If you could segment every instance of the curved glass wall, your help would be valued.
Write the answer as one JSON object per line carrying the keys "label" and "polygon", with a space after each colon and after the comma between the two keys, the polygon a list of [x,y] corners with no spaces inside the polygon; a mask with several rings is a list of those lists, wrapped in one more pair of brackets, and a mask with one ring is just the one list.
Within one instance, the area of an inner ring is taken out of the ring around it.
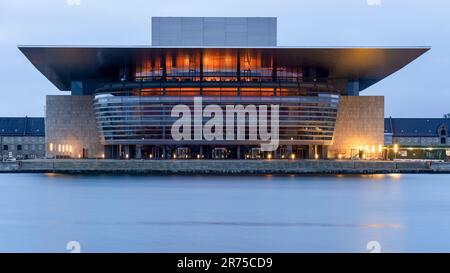
{"label": "curved glass wall", "polygon": [[[98,89],[94,102],[97,122],[103,136],[105,144],[181,144],[172,140],[171,127],[178,118],[171,117],[172,108],[176,105],[181,104],[188,105],[194,114],[194,96],[202,94],[203,106],[211,104],[220,105],[225,112],[226,105],[241,105],[245,106],[251,104],[256,106],[265,105],[279,105],[279,136],[281,143],[304,144],[317,144],[326,145],[331,144],[339,102],[339,96],[334,94],[320,93],[313,96],[289,96],[288,92],[296,93],[292,90],[259,88],[249,88],[241,90],[234,88],[219,88],[202,90],[194,88],[180,89],[176,91],[144,88],[139,89],[135,88],[122,89],[113,87]],[[255,144],[260,142],[250,142],[247,134],[246,141],[239,144]],[[211,144],[211,141],[195,141],[195,143]],[[210,118],[203,118],[203,123],[207,122]],[[226,140],[226,144],[238,144],[232,142]],[[302,91],[297,89],[297,93]],[[194,117],[192,115],[192,125]]]}

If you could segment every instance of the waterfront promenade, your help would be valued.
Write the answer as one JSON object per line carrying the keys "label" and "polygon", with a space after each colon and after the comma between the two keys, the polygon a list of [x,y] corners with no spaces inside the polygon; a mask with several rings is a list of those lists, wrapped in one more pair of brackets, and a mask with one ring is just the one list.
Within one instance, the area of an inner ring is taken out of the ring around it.
{"label": "waterfront promenade", "polygon": [[212,174],[221,175],[246,174],[250,175],[267,174],[363,174],[390,173],[450,173],[450,163],[422,161],[398,161],[334,160],[97,160],[93,159],[83,160],[70,159],[64,160],[43,159],[39,160],[27,160],[12,162],[0,162],[0,172],[23,172],[60,173],[87,174],[91,173],[158,174]]}

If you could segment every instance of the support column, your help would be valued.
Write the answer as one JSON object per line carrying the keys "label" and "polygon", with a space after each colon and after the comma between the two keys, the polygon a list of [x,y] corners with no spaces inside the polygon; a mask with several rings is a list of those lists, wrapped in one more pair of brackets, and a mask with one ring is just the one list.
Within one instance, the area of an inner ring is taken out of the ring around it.
{"label": "support column", "polygon": [[291,156],[291,155],[293,151],[292,145],[288,145],[286,146],[287,158],[289,158],[290,160]]}
{"label": "support column", "polygon": [[124,150],[124,153],[125,159],[129,159],[130,157],[130,149],[129,145],[125,145],[123,146]]}
{"label": "support column", "polygon": [[328,146],[322,145],[321,154],[321,159],[326,159],[328,158],[327,154],[328,156]]}
{"label": "support column", "polygon": [[203,93],[203,79],[204,81],[203,73],[203,58],[204,54],[203,49],[200,49],[200,79],[199,78],[200,82],[200,94],[202,97]]}
{"label": "support column", "polygon": [[136,159],[142,159],[142,145],[136,145]]}

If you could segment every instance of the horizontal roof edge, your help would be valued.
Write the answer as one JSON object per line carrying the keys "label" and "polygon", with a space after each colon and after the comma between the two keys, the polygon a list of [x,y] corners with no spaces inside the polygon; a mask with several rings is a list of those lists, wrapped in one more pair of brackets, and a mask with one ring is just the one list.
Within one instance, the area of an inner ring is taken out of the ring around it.
{"label": "horizontal roof edge", "polygon": [[25,48],[80,48],[99,49],[103,48],[108,49],[157,49],[159,48],[164,49],[173,48],[177,49],[188,48],[198,49],[205,48],[220,48],[218,49],[227,48],[240,48],[247,49],[245,48],[256,49],[423,49],[429,50],[433,47],[429,46],[160,46],[138,45],[17,45],[18,49]]}

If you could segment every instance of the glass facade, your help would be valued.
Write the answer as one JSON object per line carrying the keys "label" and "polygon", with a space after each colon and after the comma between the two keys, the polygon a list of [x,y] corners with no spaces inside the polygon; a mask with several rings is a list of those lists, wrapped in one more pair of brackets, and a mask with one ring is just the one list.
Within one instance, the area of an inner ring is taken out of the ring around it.
{"label": "glass facade", "polygon": [[[177,155],[177,149],[181,149],[180,154],[191,157],[194,150],[203,156],[198,150],[200,146],[210,150],[210,158],[219,155],[228,157],[230,147],[245,147],[242,155],[237,155],[234,149],[234,156],[241,158],[246,155],[258,155],[257,148],[261,141],[252,139],[249,127],[245,128],[246,140],[225,140],[225,135],[219,140],[174,141],[171,132],[172,125],[179,117],[171,117],[171,111],[175,105],[185,104],[193,111],[194,97],[202,97],[203,103],[217,105],[224,109],[229,105],[254,105],[258,108],[263,105],[279,105],[279,137],[280,141],[279,156],[294,152],[292,147],[302,147],[299,155],[304,156],[309,152],[317,155],[317,151],[332,143],[339,101],[339,91],[332,80],[322,70],[309,67],[303,67],[293,62],[289,66],[282,56],[276,57],[260,49],[207,48],[199,49],[179,48],[162,50],[155,54],[142,56],[131,68],[123,67],[119,69],[120,81],[106,82],[98,87],[95,92],[94,108],[103,143],[122,157],[138,154],[135,149],[158,150],[151,153],[165,154],[160,149],[167,146],[171,151],[170,156]],[[131,75],[124,75],[125,71],[130,71]],[[244,117],[244,125],[250,117]],[[208,118],[203,118],[203,125],[207,122]],[[311,147],[315,147],[313,152],[309,151]],[[195,114],[190,119],[194,120]]]}
{"label": "glass facade", "polygon": [[[136,96],[130,97],[97,95],[94,105],[97,115],[97,122],[102,130],[105,143],[114,144],[132,143],[136,144],[161,142],[168,143],[172,142],[171,127],[179,117],[171,117],[171,111],[174,106],[180,104],[186,105],[193,109],[194,99],[189,97],[174,99],[167,97],[144,97]],[[279,105],[280,139],[283,143],[296,142],[315,144],[329,144],[332,140],[339,99],[337,95],[322,95],[315,97],[287,97],[268,99],[255,97],[251,98],[235,97],[227,98],[203,97],[203,103],[218,105],[225,109],[227,105],[246,105],[251,104],[257,106],[274,104]],[[209,119],[202,118],[204,123]],[[206,140],[202,144],[209,144]],[[191,119],[193,124],[194,114]]]}

